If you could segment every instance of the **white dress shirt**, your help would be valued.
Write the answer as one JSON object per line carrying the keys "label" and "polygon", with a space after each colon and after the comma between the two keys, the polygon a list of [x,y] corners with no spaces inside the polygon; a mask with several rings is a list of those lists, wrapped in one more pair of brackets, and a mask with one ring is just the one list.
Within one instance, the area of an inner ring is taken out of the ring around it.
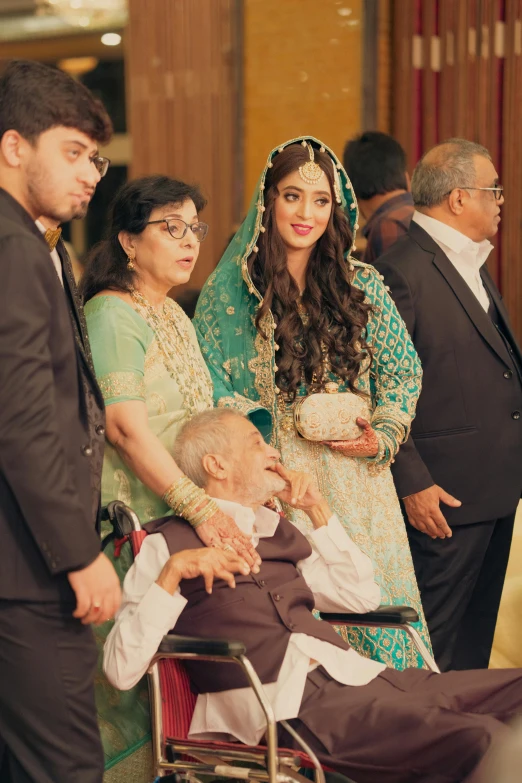
{"label": "white dress shirt", "polygon": [[[58,252],[55,247],[51,252],[50,250],[50,255],[60,281],[63,287],[63,276],[62,267],[60,259]],[[47,228],[38,220],[34,221],[41,233],[45,235]]]}
{"label": "white dress shirt", "polygon": [[[104,647],[104,670],[110,682],[121,690],[130,689],[143,676],[164,635],[173,629],[187,602],[179,591],[173,596],[157,585],[156,580],[170,555],[163,534],[150,534],[144,541],[140,552],[125,577],[122,604]],[[314,595],[317,610],[329,612],[365,612],[376,608],[380,601],[380,590],[374,579],[371,561],[349,538],[338,519],[334,514],[325,526],[313,531],[309,538],[314,552],[297,566]],[[292,633],[277,681],[263,686],[278,720],[290,719],[298,716],[308,673],[313,666],[322,665],[334,679],[343,684],[365,685],[386,668],[384,664],[362,657],[353,649],[344,650],[329,643],[301,633]],[[215,738],[224,739],[232,737],[248,744],[258,744],[266,728],[265,718],[254,694],[250,687],[198,696],[189,734],[192,739]],[[263,507],[255,511],[235,503],[217,499],[217,503],[224,512],[232,516],[245,534],[252,537],[253,545],[257,546],[260,538],[273,536],[279,522],[279,514]]]}
{"label": "white dress shirt", "polygon": [[426,231],[441,248],[473,292],[483,308],[487,312],[491,304],[479,271],[486,261],[494,246],[486,239],[479,243],[475,242],[454,228],[436,219],[415,210],[412,219]]}

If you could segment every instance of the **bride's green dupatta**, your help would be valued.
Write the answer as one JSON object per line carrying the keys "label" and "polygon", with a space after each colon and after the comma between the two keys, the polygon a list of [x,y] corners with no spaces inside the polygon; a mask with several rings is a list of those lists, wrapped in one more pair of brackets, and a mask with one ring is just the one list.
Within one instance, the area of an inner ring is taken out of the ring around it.
{"label": "bride's green dupatta", "polygon": [[265,340],[252,323],[262,298],[253,284],[247,268],[247,260],[254,250],[261,227],[264,209],[264,190],[267,171],[272,165],[272,159],[287,146],[304,141],[310,143],[314,148],[326,151],[337,168],[340,180],[342,205],[349,219],[354,238],[357,227],[358,211],[356,199],[348,176],[334,152],[313,137],[303,135],[271,150],[254,193],[247,216],[227,248],[220,262],[205,284],[198,302],[194,322],[203,355],[209,367],[214,385],[214,404],[236,408],[247,414],[266,439],[271,438],[276,402],[274,348],[274,320],[269,312],[260,325],[269,338]]}
{"label": "bride's green dupatta", "polygon": [[[202,353],[208,365],[214,388],[214,403],[219,406],[236,408],[246,414],[267,439],[278,445],[276,408],[277,398],[274,332],[275,325],[272,313],[266,312],[257,331],[254,320],[262,299],[249,274],[247,263],[249,257],[255,250],[263,220],[265,180],[273,158],[290,144],[308,142],[316,149],[324,150],[331,158],[339,177],[342,205],[349,220],[354,238],[358,225],[358,207],[351,183],[342,165],[332,150],[313,137],[306,136],[292,139],[271,151],[253,196],[247,216],[227,248],[220,262],[203,287],[196,310],[194,322]],[[377,468],[389,465],[400,445],[408,436],[421,386],[421,366],[405,326],[378,273],[373,267],[353,259],[348,252],[346,262],[353,273],[353,284],[364,291],[374,310],[367,327],[367,339],[374,347],[374,356],[368,373],[361,373],[357,382],[360,389],[370,394],[373,408],[371,423],[381,440],[378,457],[367,459]]]}

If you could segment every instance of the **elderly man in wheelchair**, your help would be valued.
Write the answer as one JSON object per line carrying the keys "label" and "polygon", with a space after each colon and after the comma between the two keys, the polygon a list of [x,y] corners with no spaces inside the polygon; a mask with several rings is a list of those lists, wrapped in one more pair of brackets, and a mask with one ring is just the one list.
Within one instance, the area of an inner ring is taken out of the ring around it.
{"label": "elderly man in wheelchair", "polygon": [[[258,431],[245,417],[231,410],[218,409],[199,414],[184,426],[175,444],[175,459],[187,476],[206,490],[252,539],[263,561],[256,575],[235,552],[205,548],[191,528],[173,515],[148,523],[141,549],[124,581],[123,603],[103,651],[106,676],[118,689],[129,689],[161,656],[182,658],[197,697],[186,747],[192,760],[201,758],[200,741],[236,741],[254,747],[265,737],[269,757],[265,774],[235,768],[238,777],[261,780],[290,780],[281,773],[276,742],[290,748],[305,747],[313,760],[360,783],[454,783],[478,780],[489,752],[514,716],[522,712],[522,669],[438,673],[425,648],[421,650],[430,669],[392,670],[355,652],[329,624],[346,621],[346,612],[366,613],[379,607],[380,594],[369,558],[351,541],[310,477],[284,470],[277,451],[265,443]],[[308,539],[280,514],[264,505],[274,496],[307,513],[315,529]],[[164,737],[156,738],[158,770],[198,768],[195,763],[164,759]],[[231,776],[230,769],[223,766],[209,769]],[[323,613],[324,622],[313,616],[314,607]],[[226,758],[247,759],[234,752]]]}

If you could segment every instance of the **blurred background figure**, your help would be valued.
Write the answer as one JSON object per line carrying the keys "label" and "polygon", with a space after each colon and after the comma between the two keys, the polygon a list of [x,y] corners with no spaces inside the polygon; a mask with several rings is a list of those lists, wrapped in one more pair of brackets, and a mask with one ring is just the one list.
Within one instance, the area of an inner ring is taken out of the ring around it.
{"label": "blurred background figure", "polygon": [[410,188],[410,179],[406,169],[406,154],[400,144],[390,135],[375,131],[368,131],[347,142],[344,151],[344,166],[351,180],[365,224],[361,232],[368,242],[362,258],[365,263],[373,264],[398,238],[407,232],[414,209]]}
{"label": "blurred background figure", "polygon": [[191,319],[193,318],[195,311],[200,292],[200,289],[188,288],[176,297],[176,300],[187,316]]}

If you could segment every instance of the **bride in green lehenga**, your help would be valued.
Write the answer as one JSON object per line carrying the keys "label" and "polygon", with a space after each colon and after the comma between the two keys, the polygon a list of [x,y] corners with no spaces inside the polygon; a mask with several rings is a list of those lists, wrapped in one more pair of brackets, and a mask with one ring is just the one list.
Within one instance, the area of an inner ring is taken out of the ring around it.
{"label": "bride in green lehenga", "polygon": [[[421,366],[405,326],[375,269],[350,257],[358,216],[356,199],[347,176],[336,156],[315,138],[305,137],[291,140],[270,152],[247,216],[201,293],[194,322],[200,345],[212,377],[215,405],[234,407],[247,414],[267,439],[277,446],[287,467],[314,474],[322,491],[358,546],[371,557],[384,603],[412,605],[422,618],[417,628],[429,644],[405,528],[389,466],[400,445],[407,438],[421,387]],[[356,441],[314,443],[300,438],[293,424],[293,407],[297,399],[313,391],[321,391],[326,381],[338,383],[339,392],[363,393],[371,403],[371,419]],[[362,653],[397,669],[422,665],[418,655],[401,632],[382,629],[356,629],[347,635],[351,644]],[[285,514],[305,533],[310,525],[303,513],[285,506]]]}

